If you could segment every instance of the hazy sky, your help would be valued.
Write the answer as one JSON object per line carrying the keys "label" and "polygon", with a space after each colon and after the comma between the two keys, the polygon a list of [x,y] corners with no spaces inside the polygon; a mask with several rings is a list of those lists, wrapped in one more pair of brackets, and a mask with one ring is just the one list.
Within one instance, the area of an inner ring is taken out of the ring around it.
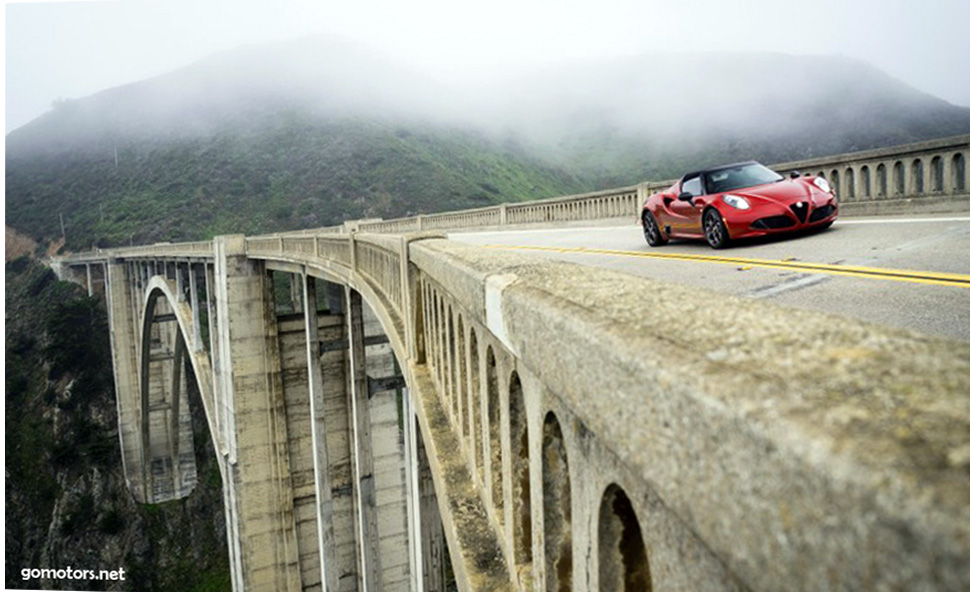
{"label": "hazy sky", "polygon": [[446,77],[488,69],[509,69],[525,63],[628,55],[650,51],[765,51],[818,55],[840,54],[866,60],[911,85],[956,104],[970,106],[970,0],[819,0],[795,2],[780,0],[481,0],[472,3],[459,0],[122,0],[55,2],[6,2],[5,17],[5,60],[6,132],[16,128],[48,110],[54,99],[83,97],[101,90],[171,71],[219,50],[319,33],[335,33],[359,41],[437,76]]}

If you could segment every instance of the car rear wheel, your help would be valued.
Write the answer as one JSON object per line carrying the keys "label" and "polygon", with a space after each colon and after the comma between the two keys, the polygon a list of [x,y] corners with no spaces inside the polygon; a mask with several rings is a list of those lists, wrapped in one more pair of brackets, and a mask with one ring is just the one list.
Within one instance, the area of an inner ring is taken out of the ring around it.
{"label": "car rear wheel", "polygon": [[716,249],[720,249],[725,247],[730,243],[730,238],[727,229],[719,212],[715,209],[711,208],[703,215],[703,224],[705,237],[710,246]]}
{"label": "car rear wheel", "polygon": [[666,244],[668,240],[661,230],[655,218],[651,212],[647,211],[643,213],[643,229],[646,242],[652,247],[657,247]]}

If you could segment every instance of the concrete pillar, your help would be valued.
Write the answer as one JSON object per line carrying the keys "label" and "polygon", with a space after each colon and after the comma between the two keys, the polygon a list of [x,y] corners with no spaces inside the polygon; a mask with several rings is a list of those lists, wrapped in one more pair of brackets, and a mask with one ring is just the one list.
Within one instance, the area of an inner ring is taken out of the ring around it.
{"label": "concrete pillar", "polygon": [[229,459],[232,497],[227,517],[238,525],[236,565],[232,565],[234,577],[247,591],[301,591],[300,574],[293,508],[293,495],[288,455],[285,409],[281,379],[277,329],[270,282],[262,262],[246,258],[244,236],[218,236],[214,241],[218,334],[217,339],[222,361],[217,371],[217,408],[220,402],[228,413]]}
{"label": "concrete pillar", "polygon": [[405,390],[403,402],[405,458],[405,483],[407,494],[407,527],[410,534],[408,541],[409,548],[410,588],[413,592],[425,592],[424,584],[423,553],[421,519],[420,470],[417,449],[417,434],[419,430],[413,403],[409,391]]}
{"label": "concrete pillar", "polygon": [[956,152],[948,151],[942,155],[943,165],[943,173],[942,177],[943,183],[943,193],[948,195],[955,193],[956,184],[954,182],[955,173],[953,165],[953,160]]}
{"label": "concrete pillar", "polygon": [[315,512],[317,531],[318,558],[320,566],[321,580],[324,590],[334,591],[338,589],[339,574],[335,551],[335,543],[333,519],[334,510],[327,439],[326,423],[324,419],[324,385],[321,360],[319,323],[315,304],[317,300],[315,279],[302,276],[303,302],[307,304],[304,310],[309,409],[315,498]]}
{"label": "concrete pillar", "polygon": [[[359,553],[355,505],[355,478],[352,468],[353,438],[348,379],[349,361],[347,323],[342,312],[347,308],[342,302],[345,288],[325,281],[329,310],[324,324],[322,317],[318,333],[321,345],[322,405],[317,411],[321,416],[323,425],[317,428],[317,446],[326,446],[327,467],[322,465],[322,455],[318,460],[321,470],[319,474],[329,480],[329,494],[322,479],[318,494],[322,517],[327,518],[327,495],[330,496],[330,525],[324,532],[328,580],[332,575],[339,579],[340,592],[358,590]],[[328,563],[331,547],[336,563]],[[325,539],[332,534],[332,544]],[[315,286],[320,289],[319,280]]]}
{"label": "concrete pillar", "polygon": [[[339,577],[344,570],[336,564],[333,517],[332,484],[324,418],[323,383],[320,355],[320,336],[325,335],[331,342],[342,335],[342,318],[317,314],[315,308],[310,308],[303,314],[286,314],[278,316],[278,328],[283,390],[286,404],[286,423],[290,470],[293,492],[293,501],[302,586],[308,591],[339,590]],[[314,302],[315,287],[312,279],[306,280],[301,273],[290,277],[308,302]],[[352,564],[351,573],[356,571]]]}
{"label": "concrete pillar", "polygon": [[356,522],[360,552],[360,567],[359,578],[361,590],[380,592],[382,588],[374,477],[373,454],[371,446],[370,421],[368,406],[368,392],[362,304],[361,295],[348,287],[346,291],[347,317],[350,362],[349,387],[353,449],[352,460],[354,478],[355,504],[357,509]]}
{"label": "concrete pillar", "polygon": [[304,301],[304,293],[303,280],[301,274],[289,274],[291,307],[294,314],[299,314],[304,311],[303,303]]}
{"label": "concrete pillar", "polygon": [[199,303],[196,273],[191,261],[188,265],[190,301],[190,306],[192,313],[193,321],[192,352],[200,352],[204,347],[201,337],[200,307]]}
{"label": "concrete pillar", "polygon": [[142,453],[140,399],[138,368],[137,317],[134,313],[134,278],[130,276],[128,266],[124,263],[112,260],[107,263],[107,303],[116,397],[119,434],[124,472],[136,500],[142,502],[146,500],[144,488]]}
{"label": "concrete pillar", "polygon": [[174,263],[174,268],[176,284],[176,288],[177,298],[179,302],[184,302],[185,298],[184,290],[185,290],[182,270],[182,266],[177,262]]}

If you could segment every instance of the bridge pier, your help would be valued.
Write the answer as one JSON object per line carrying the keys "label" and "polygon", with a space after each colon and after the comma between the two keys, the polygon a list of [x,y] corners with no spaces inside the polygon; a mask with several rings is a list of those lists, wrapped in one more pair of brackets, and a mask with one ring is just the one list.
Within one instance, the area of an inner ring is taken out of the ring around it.
{"label": "bridge pier", "polygon": [[277,324],[270,285],[263,262],[245,257],[245,243],[241,236],[217,237],[215,244],[215,284],[218,334],[215,339],[222,363],[215,368],[216,399],[228,412],[228,465],[226,486],[228,490],[227,523],[235,533],[235,549],[230,551],[234,588],[238,590],[296,591],[301,589],[289,459]]}

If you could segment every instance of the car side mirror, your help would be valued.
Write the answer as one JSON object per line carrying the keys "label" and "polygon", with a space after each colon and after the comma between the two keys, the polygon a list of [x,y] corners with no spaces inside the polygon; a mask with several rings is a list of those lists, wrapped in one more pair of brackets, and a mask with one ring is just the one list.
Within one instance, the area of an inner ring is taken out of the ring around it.
{"label": "car side mirror", "polygon": [[792,179],[798,178],[802,175],[796,170],[797,171],[791,171],[789,174]]}
{"label": "car side mirror", "polygon": [[691,202],[693,198],[694,197],[692,193],[688,192],[683,192],[678,195],[677,199],[680,201],[684,201]]}

